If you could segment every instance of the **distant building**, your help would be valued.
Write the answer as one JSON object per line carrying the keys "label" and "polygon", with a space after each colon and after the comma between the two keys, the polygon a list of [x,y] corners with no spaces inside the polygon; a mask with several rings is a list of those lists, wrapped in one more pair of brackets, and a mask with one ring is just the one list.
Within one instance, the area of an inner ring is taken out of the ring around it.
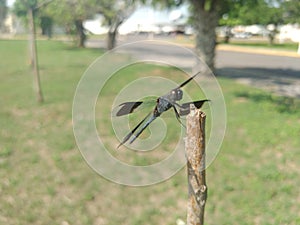
{"label": "distant building", "polygon": [[173,11],[167,10],[156,10],[151,7],[142,7],[133,13],[131,17],[126,20],[120,27],[119,32],[120,34],[139,33],[153,33],[158,34],[165,33],[184,32],[185,28],[187,25],[188,18],[189,16],[188,11],[186,6],[183,6]]}
{"label": "distant building", "polygon": [[83,25],[85,29],[89,32],[93,34],[99,35],[108,33],[109,28],[108,27],[103,25],[104,19],[103,15],[97,14],[94,19],[84,21]]}
{"label": "distant building", "polygon": [[[171,33],[179,31],[184,32],[187,24],[188,16],[188,11],[186,7],[182,7],[176,10],[168,11],[170,10],[156,10],[151,7],[143,6],[138,9],[121,25],[118,32],[122,35],[133,33],[152,33],[156,34],[163,33]],[[90,32],[94,34],[103,34],[107,33],[109,28],[103,24],[104,20],[103,16],[98,15],[92,20],[88,20],[84,22],[84,28]],[[191,32],[191,29],[188,30]]]}
{"label": "distant building", "polygon": [[279,30],[278,38],[281,43],[285,42],[286,41],[300,42],[300,25],[298,24],[286,24],[288,25],[284,25],[280,26],[278,30]]}
{"label": "distant building", "polygon": [[253,24],[255,25],[247,25],[249,26],[243,25],[238,25],[233,27],[231,31],[234,34],[232,35],[237,35],[246,33],[255,36],[259,36],[257,35],[265,36],[267,33],[268,32],[264,25]]}
{"label": "distant building", "polygon": [[6,28],[6,32],[9,34],[15,35],[18,34],[22,34],[26,33],[26,30],[20,19],[15,16],[14,14],[10,13],[8,13],[4,23]]}

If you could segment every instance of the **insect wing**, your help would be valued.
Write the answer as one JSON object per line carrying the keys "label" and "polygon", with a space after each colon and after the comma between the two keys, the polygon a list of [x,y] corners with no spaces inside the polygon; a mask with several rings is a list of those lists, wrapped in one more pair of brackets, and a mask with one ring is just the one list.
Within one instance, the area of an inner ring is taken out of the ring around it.
{"label": "insect wing", "polygon": [[176,88],[174,89],[178,89],[186,85],[187,84],[199,74],[201,72],[199,72],[197,73],[191,77],[181,84]]}
{"label": "insect wing", "polygon": [[205,100],[201,100],[192,102],[184,103],[181,105],[180,106],[180,110],[179,112],[180,116],[184,116],[190,113],[190,104],[194,104],[196,108],[200,109],[205,102],[209,101],[211,100],[206,99]]}
{"label": "insect wing", "polygon": [[121,116],[129,114],[134,112],[136,108],[137,108],[144,102],[140,101],[136,101],[138,102],[125,102],[114,108],[112,114],[115,116]]}
{"label": "insect wing", "polygon": [[152,111],[156,104],[157,98],[155,97],[148,97],[143,99],[141,100],[143,101],[129,102],[125,102],[117,106],[112,110],[112,114],[114,117],[118,117],[130,114],[141,110],[142,111]]}

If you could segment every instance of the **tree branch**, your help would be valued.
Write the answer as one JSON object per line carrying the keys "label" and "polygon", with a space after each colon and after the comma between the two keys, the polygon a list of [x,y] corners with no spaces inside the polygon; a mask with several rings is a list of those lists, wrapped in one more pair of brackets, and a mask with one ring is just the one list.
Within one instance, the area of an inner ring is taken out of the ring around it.
{"label": "tree branch", "polygon": [[35,7],[34,10],[36,10],[42,7],[46,6],[52,2],[54,0],[45,0],[47,1],[42,2]]}
{"label": "tree branch", "polygon": [[197,6],[195,8],[203,10],[205,9],[205,2],[207,1],[203,0],[191,0],[189,1],[193,4],[191,5]]}
{"label": "tree branch", "polygon": [[211,1],[210,12],[213,12],[217,10],[219,1],[217,0],[213,0]]}
{"label": "tree branch", "polygon": [[192,106],[191,107],[191,111],[187,118],[187,136],[185,144],[186,150],[187,163],[188,181],[188,193],[187,216],[187,225],[204,225],[204,211],[207,195],[207,190],[205,174],[205,119],[206,117],[204,113]]}

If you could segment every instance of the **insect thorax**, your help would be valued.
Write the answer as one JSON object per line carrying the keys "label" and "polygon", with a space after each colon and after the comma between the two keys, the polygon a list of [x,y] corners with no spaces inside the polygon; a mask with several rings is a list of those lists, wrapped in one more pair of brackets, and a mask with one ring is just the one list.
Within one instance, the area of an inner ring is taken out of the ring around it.
{"label": "insect thorax", "polygon": [[164,97],[160,97],[158,100],[157,109],[158,113],[160,114],[166,111],[172,107],[172,104],[169,99],[168,99]]}

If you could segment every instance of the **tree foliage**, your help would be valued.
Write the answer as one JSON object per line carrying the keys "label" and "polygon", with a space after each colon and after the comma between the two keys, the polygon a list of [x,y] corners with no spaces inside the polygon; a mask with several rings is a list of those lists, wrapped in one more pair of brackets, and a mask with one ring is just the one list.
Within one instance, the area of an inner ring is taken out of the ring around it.
{"label": "tree foliage", "polygon": [[109,28],[107,40],[107,48],[112,50],[115,46],[116,42],[116,37],[118,30],[120,26],[131,14],[134,11],[137,1],[131,0],[101,0],[101,7],[99,12],[103,15],[105,19],[105,23]]}
{"label": "tree foliage", "polygon": [[67,32],[71,34],[76,34],[76,42],[79,47],[84,47],[86,37],[85,32],[83,26],[83,21],[93,17],[97,13],[99,0],[54,0],[51,4],[43,10],[42,14],[44,18],[52,18],[54,22],[59,25],[64,27]]}
{"label": "tree foliage", "polygon": [[42,102],[44,101],[43,95],[41,87],[39,71],[38,58],[37,50],[36,46],[35,23],[35,15],[39,8],[48,4],[49,0],[48,1],[44,1],[40,3],[36,0],[17,0],[14,5],[13,11],[20,17],[25,18],[28,25],[29,31],[29,36],[30,62],[32,69],[34,77],[34,81],[35,89],[37,97],[37,101],[41,103]]}
{"label": "tree foliage", "polygon": [[[196,32],[197,48],[200,53],[199,55],[203,57],[209,66],[213,69],[214,65],[213,61],[214,57],[215,45],[213,42],[216,38],[214,33],[213,33],[217,25],[214,21],[218,21],[218,25],[225,25],[230,26],[239,25],[260,24],[264,25],[271,24],[277,25],[285,22],[283,15],[283,9],[282,5],[285,5],[285,12],[287,18],[294,22],[300,21],[300,4],[299,0],[288,0],[290,1],[282,0],[189,0],[189,1],[194,9],[193,14],[194,18],[199,18],[194,20],[195,30]],[[273,41],[276,29],[269,33],[270,44]],[[203,18],[200,14],[205,15]],[[209,17],[209,21],[205,19]]]}
{"label": "tree foliage", "polygon": [[153,0],[152,3],[157,4],[164,5],[168,7],[172,7],[177,6],[186,2],[190,4],[191,17],[190,20],[194,28],[196,36],[196,51],[201,59],[214,71],[214,62],[216,41],[216,37],[215,28],[217,27],[219,19],[223,12],[226,7],[227,10],[227,2],[231,2],[228,0]]}
{"label": "tree foliage", "polygon": [[26,27],[28,24],[28,17],[27,19],[28,13],[28,9],[33,9],[35,17],[35,23],[38,23],[39,19],[40,18],[36,16],[39,15],[39,11],[38,6],[42,1],[43,0],[16,0],[13,6],[12,11],[15,15],[21,18],[22,19]]}
{"label": "tree foliage", "polygon": [[89,19],[93,18],[97,14],[102,14],[106,22],[103,25],[109,26],[108,44],[108,48],[113,48],[115,43],[115,38],[119,25],[131,14],[128,12],[132,12],[134,1],[132,0],[54,0],[54,2],[43,12],[44,16],[52,17],[55,23],[65,27],[68,33],[75,33],[77,37],[77,42],[79,47],[84,47],[84,43],[86,38],[85,32],[83,26],[83,21]]}
{"label": "tree foliage", "polygon": [[13,11],[17,16],[22,17],[26,16],[27,14],[28,7],[29,8],[35,8],[37,6],[38,2],[38,0],[16,0],[13,6]]}
{"label": "tree foliage", "polygon": [[283,11],[284,13],[283,15],[286,22],[293,23],[300,23],[300,1],[298,0],[290,0],[288,1],[284,1],[282,4]]}
{"label": "tree foliage", "polygon": [[98,0],[55,0],[43,11],[44,15],[50,15],[54,18],[55,22],[61,25],[66,25],[70,24],[74,25],[74,21],[79,20],[85,20],[90,18],[94,16],[94,15],[97,11],[97,4]]}
{"label": "tree foliage", "polygon": [[[196,49],[199,55],[211,69],[214,69],[214,63],[216,40],[215,28],[219,25],[227,25],[231,26],[239,24],[259,23],[258,18],[262,19],[265,14],[264,10],[269,6],[264,0],[153,0],[153,2],[167,5],[168,7],[188,2],[191,7],[191,22],[194,27],[196,36]],[[258,9],[260,10],[261,16],[257,16]],[[263,5],[263,9],[259,8]]]}
{"label": "tree foliage", "polygon": [[281,8],[275,6],[271,1],[261,0],[242,0],[238,1],[233,1],[228,5],[227,9],[222,16],[220,20],[220,25],[228,25],[226,26],[240,25],[263,24],[261,25],[273,24],[277,24],[282,22],[282,15]]}

